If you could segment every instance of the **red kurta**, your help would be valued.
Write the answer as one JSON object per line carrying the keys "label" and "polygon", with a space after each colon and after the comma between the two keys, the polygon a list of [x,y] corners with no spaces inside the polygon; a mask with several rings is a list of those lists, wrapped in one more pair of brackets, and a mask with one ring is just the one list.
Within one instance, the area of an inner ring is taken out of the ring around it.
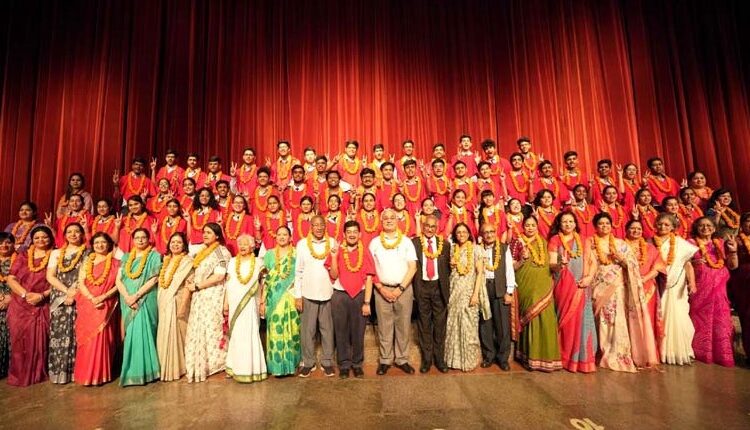
{"label": "red kurta", "polygon": [[227,248],[233,256],[237,255],[239,251],[237,244],[237,239],[243,235],[248,235],[254,237],[256,232],[253,215],[242,213],[239,214],[239,220],[234,220],[234,213],[229,213],[224,219],[223,228],[225,236]]}
{"label": "red kurta", "polygon": [[355,161],[350,161],[347,156],[342,156],[337,164],[336,169],[339,173],[342,180],[355,188],[360,185],[360,172],[364,166],[362,162],[359,158],[355,158]]}
{"label": "red kurta", "polygon": [[366,249],[369,249],[369,245],[372,240],[380,234],[381,230],[380,215],[377,211],[367,212],[361,210],[357,212],[356,219],[360,226],[361,238],[362,241],[365,245]]}
{"label": "red kurta", "polygon": [[64,215],[58,219],[57,224],[55,241],[58,248],[63,246],[66,242],[64,232],[66,227],[74,223],[84,224],[81,218],[85,219],[87,226],[91,226],[95,223],[93,217],[88,211],[82,211],[76,215]]}
{"label": "red kurta", "polygon": [[414,213],[421,209],[421,202],[427,195],[427,191],[424,182],[421,178],[415,178],[410,182],[403,182],[402,188],[406,201],[406,207],[409,212]]}
{"label": "red kurta", "polygon": [[191,224],[188,233],[188,237],[190,244],[199,244],[203,243],[203,229],[205,225],[211,222],[217,222],[221,217],[221,213],[219,210],[211,209],[204,213],[200,214],[194,209],[191,214]]}
{"label": "red kurta", "polygon": [[661,203],[665,197],[670,196],[677,197],[680,189],[679,184],[673,179],[667,176],[663,178],[658,178],[655,176],[650,176],[647,180],[648,188],[655,202]]}
{"label": "red kurta", "polygon": [[160,168],[157,173],[155,177],[157,185],[161,179],[167,179],[170,184],[170,190],[177,196],[181,190],[181,181],[183,180],[185,172],[182,168],[178,166],[173,166],[170,170],[169,166],[164,165]]}
{"label": "red kurta", "polygon": [[140,195],[145,191],[148,196],[156,195],[157,192],[151,180],[146,175],[142,174],[140,176],[136,176],[132,171],[126,175],[119,178],[119,188],[121,197],[126,201],[131,197],[136,195]]}
{"label": "red kurta", "polygon": [[528,173],[524,169],[517,171],[511,171],[506,174],[505,183],[509,195],[513,198],[519,200],[522,204],[528,202],[528,191],[530,182]]}
{"label": "red kurta", "polygon": [[447,214],[450,200],[449,185],[449,179],[444,176],[439,177],[431,176],[426,179],[426,186],[430,197],[432,198],[435,205],[443,214]]}
{"label": "red kurta", "polygon": [[239,194],[247,197],[251,196],[257,184],[257,166],[253,164],[252,166],[248,167],[244,164],[236,170],[236,178],[235,191]]}
{"label": "red kurta", "polygon": [[[166,254],[170,237],[177,232],[187,232],[187,223],[185,219],[181,217],[178,217],[176,223],[167,216],[163,216],[158,222],[158,229],[156,234],[154,234],[155,240],[154,240],[157,251],[162,255]],[[173,224],[170,227],[168,222]]]}
{"label": "red kurta", "polygon": [[129,252],[131,247],[131,236],[134,231],[139,228],[146,228],[150,233],[151,240],[149,241],[153,244],[155,239],[153,232],[152,225],[157,222],[155,218],[147,214],[142,214],[136,218],[129,214],[122,218],[122,225],[119,233],[118,246],[125,253]]}

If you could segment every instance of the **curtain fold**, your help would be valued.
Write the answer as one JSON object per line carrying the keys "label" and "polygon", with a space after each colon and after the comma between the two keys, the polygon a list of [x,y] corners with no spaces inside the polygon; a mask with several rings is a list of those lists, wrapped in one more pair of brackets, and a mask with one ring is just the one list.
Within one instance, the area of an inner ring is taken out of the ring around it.
{"label": "curtain fold", "polygon": [[527,0],[443,2],[424,0],[351,1],[73,0],[62,2],[8,0],[0,5],[0,223],[11,221],[21,200],[29,197],[48,213],[63,190],[69,173],[82,171],[94,196],[112,195],[111,171],[127,169],[133,156],[162,158],[167,147],[186,152],[222,156],[226,171],[245,146],[257,147],[261,159],[273,156],[277,140],[289,138],[297,155],[308,145],[323,153],[339,152],[344,141],[357,138],[368,153],[376,142],[398,154],[403,139],[414,139],[419,155],[429,160],[432,144],[443,141],[453,153],[461,133],[471,134],[478,150],[482,138],[494,138],[505,156],[514,150],[517,136],[530,135],[535,150],[560,165],[562,151],[577,148],[588,171],[603,157],[644,165],[649,156],[664,156],[671,175],[679,179],[695,168],[705,171],[710,183],[732,189],[746,206],[750,205],[750,112],[747,86],[750,69],[748,14],[740,2],[617,0]]}

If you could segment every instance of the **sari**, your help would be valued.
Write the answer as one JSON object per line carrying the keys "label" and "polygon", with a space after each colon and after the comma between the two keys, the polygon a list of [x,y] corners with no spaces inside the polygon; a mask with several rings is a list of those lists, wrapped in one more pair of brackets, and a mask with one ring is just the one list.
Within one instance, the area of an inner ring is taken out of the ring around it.
{"label": "sari", "polygon": [[[560,348],[563,368],[571,372],[589,373],[596,371],[596,353],[598,346],[594,316],[591,303],[591,287],[582,288],[577,284],[583,276],[584,266],[584,257],[582,251],[580,256],[570,258],[567,265],[555,275],[554,296],[557,311]],[[550,239],[549,248],[556,250],[560,256],[565,250],[560,237],[556,235]],[[571,240],[569,249],[574,253],[579,252],[578,245],[575,240]]]}
{"label": "sari", "polygon": [[[656,278],[643,282],[644,299],[646,304],[647,312],[654,334],[654,339],[659,340],[663,335],[663,322],[658,319],[659,295]],[[641,277],[645,277],[648,273],[655,269],[660,273],[664,273],[666,269],[665,263],[656,247],[651,243],[646,243],[646,257],[640,256],[640,251],[638,248],[637,253]],[[637,244],[631,244],[634,248]]]}
{"label": "sari", "polygon": [[[521,332],[518,338],[515,357],[530,370],[536,370],[548,372],[562,369],[561,357],[559,348],[557,319],[553,297],[553,282],[549,266],[549,255],[547,251],[547,244],[540,236],[543,245],[542,250],[543,264],[537,265],[529,258],[516,272],[517,291],[516,298],[518,305]],[[523,250],[523,246],[518,238],[511,241],[511,251],[514,261],[520,261]]]}
{"label": "sari", "polygon": [[[727,295],[727,285],[730,275],[726,265],[719,268],[712,268],[707,263],[693,263],[696,280],[697,292],[689,297],[689,314],[695,329],[695,333],[692,344],[696,359],[709,364],[714,363],[728,367],[734,367],[734,360],[732,343],[734,332],[729,301]],[[717,249],[713,242],[709,242],[705,248],[712,261],[717,261],[722,255],[721,251]],[[710,258],[701,254],[700,249],[693,258]],[[723,247],[724,242],[720,240],[720,246]],[[691,238],[690,243],[696,244]]]}
{"label": "sari", "polygon": [[[9,385],[18,386],[27,386],[45,381],[48,379],[47,366],[49,323],[49,301],[45,298],[35,306],[30,304],[14,293],[7,311],[8,332],[10,336],[10,357],[7,381]],[[27,267],[27,252],[19,253],[9,273],[28,291],[41,294],[51,288],[46,279],[46,271],[32,272]],[[34,264],[40,264],[42,259],[34,259]]]}
{"label": "sari", "polygon": [[[738,245],[738,260],[739,264],[737,268],[731,272],[731,277],[729,283],[729,290],[732,304],[739,317],[741,327],[742,343],[746,358],[750,358],[750,251],[746,246],[746,244],[739,236]],[[750,244],[750,240],[746,243]]]}
{"label": "sari", "polygon": [[[266,315],[267,337],[266,360],[269,373],[276,376],[293,375],[301,359],[300,316],[295,307],[295,298],[292,293],[294,282],[295,264],[296,260],[291,252],[282,258],[280,262],[276,261],[275,252],[266,252],[263,263],[268,272],[264,282],[263,299],[266,304]],[[279,275],[279,271],[289,275],[283,278]]]}
{"label": "sari", "polygon": [[174,268],[174,273],[168,285],[159,285],[157,293],[158,321],[156,344],[159,360],[161,381],[171,381],[180,379],[186,372],[185,355],[184,350],[190,304],[191,294],[187,287],[193,282],[193,259],[186,254],[180,260],[176,269],[170,265],[166,270],[170,273]]}
{"label": "sari", "polygon": [[[226,371],[235,381],[246,383],[261,381],[267,378],[267,371],[263,347],[260,335],[260,321],[258,310],[259,274],[262,268],[262,261],[252,256],[252,262],[249,258],[240,262],[240,271],[236,270],[238,256],[230,260],[226,286],[226,293],[229,310],[228,346],[227,350]],[[244,283],[239,279],[240,273],[249,275],[249,280]]]}
{"label": "sari", "polygon": [[[50,295],[50,331],[48,364],[49,378],[52,383],[61,384],[72,382],[75,364],[76,350],[75,324],[77,313],[77,302],[68,305],[63,302],[68,298],[66,293],[53,288]],[[78,277],[81,266],[88,256],[89,251],[85,250],[73,269],[63,273],[57,268],[55,277],[66,287],[70,288],[78,281]],[[58,268],[58,259],[63,258],[62,265],[69,266],[76,254],[62,255],[65,248],[52,251],[48,267]]]}
{"label": "sari", "polygon": [[[159,378],[160,370],[156,348],[157,312],[157,293],[153,288],[139,300],[137,309],[130,308],[125,302],[124,298],[121,298],[120,303],[124,332],[123,357],[120,379],[120,386],[139,385],[144,385]],[[146,258],[144,270],[138,278],[131,279],[125,275],[125,262],[120,269],[119,276],[129,295],[135,294],[148,280],[158,276],[161,266],[161,256],[153,249],[147,256],[136,257],[133,266],[137,268],[142,258]],[[130,254],[125,254],[121,260],[127,262]]]}
{"label": "sari", "polygon": [[[461,261],[473,270],[469,273],[461,276],[456,268],[452,269],[450,275],[450,294],[447,306],[446,333],[444,350],[446,365],[451,368],[466,371],[474,370],[479,362],[481,355],[479,333],[479,320],[480,316],[485,320],[492,318],[484,277],[484,270],[479,276],[475,271],[476,264],[484,259],[484,252],[482,247],[478,245],[473,245],[473,255],[467,255],[467,247],[461,248],[459,257],[455,255],[457,247],[451,249],[452,258]],[[481,277],[479,292],[479,307],[470,306],[470,301],[473,294],[477,276]],[[474,259],[470,265],[469,259]]]}
{"label": "sari", "polygon": [[[75,327],[77,346],[74,373],[74,379],[77,384],[84,385],[100,385],[114,380],[113,370],[118,347],[120,343],[118,296],[113,295],[102,303],[102,307],[97,308],[87,299],[79,295],[76,305],[78,312]],[[113,258],[111,264],[109,273],[101,284],[97,285],[87,280],[86,266],[79,271],[79,283],[84,284],[91,294],[95,297],[102,295],[114,287],[119,268],[119,261]],[[106,260],[93,265],[92,275],[95,280],[104,274]]]}
{"label": "sari", "polygon": [[[10,340],[7,323],[7,308],[0,311],[0,378],[3,378],[7,376],[10,356]],[[0,295],[4,298],[11,299],[12,301],[11,291],[5,280],[10,272],[11,258],[9,258],[0,262]]]}
{"label": "sari", "polygon": [[[658,317],[663,323],[664,333],[659,343],[660,360],[665,363],[678,365],[689,364],[695,356],[692,345],[695,330],[689,315],[688,285],[684,265],[688,263],[698,249],[680,237],[675,237],[674,261],[667,266],[665,283],[659,304]],[[662,244],[659,250],[663,260],[668,261],[670,246],[668,238]]]}
{"label": "sari", "polygon": [[[224,324],[223,308],[225,289],[224,280],[222,282],[208,288],[194,291],[192,295],[186,337],[185,355],[187,376],[188,382],[204,382],[208,377],[225,369],[226,356],[225,339],[223,328]],[[195,267],[194,276],[194,281],[196,285],[204,281],[212,275],[225,275],[227,271],[227,266],[231,256],[225,246],[218,246]],[[202,245],[196,250],[201,251],[206,247]]]}

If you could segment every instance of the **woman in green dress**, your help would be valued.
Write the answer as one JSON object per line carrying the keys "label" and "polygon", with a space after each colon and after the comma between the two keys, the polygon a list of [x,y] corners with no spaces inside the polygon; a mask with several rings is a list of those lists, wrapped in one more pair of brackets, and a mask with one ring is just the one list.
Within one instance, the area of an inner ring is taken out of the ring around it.
{"label": "woman in green dress", "polygon": [[161,257],[149,244],[150,237],[148,229],[138,228],[132,234],[132,249],[121,258],[123,262],[117,281],[117,286],[121,296],[120,301],[124,334],[123,359],[120,380],[120,386],[143,385],[158,379],[160,375],[160,369],[156,344],[158,307],[157,300],[157,293],[154,289],[161,267]]}
{"label": "woman in green dress", "polygon": [[549,263],[549,256],[546,242],[539,233],[537,219],[528,215],[523,221],[523,233],[513,240],[510,245],[516,273],[517,291],[520,325],[520,334],[516,349],[516,359],[530,370],[535,370],[549,372],[562,369],[562,364],[558,341],[558,327],[553,294],[553,280]]}
{"label": "woman in green dress", "polygon": [[266,273],[263,282],[262,300],[260,306],[261,317],[265,317],[267,329],[267,339],[266,357],[268,373],[277,376],[294,375],[301,358],[300,333],[300,313],[302,309],[302,298],[294,296],[295,248],[290,243],[291,233],[288,227],[282,226],[276,230],[276,246],[264,255],[264,269]]}

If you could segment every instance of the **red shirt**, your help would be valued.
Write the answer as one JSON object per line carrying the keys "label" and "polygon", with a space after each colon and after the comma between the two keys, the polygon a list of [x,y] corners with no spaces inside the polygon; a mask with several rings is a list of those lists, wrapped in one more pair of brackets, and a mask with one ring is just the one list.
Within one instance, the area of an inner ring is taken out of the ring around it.
{"label": "red shirt", "polygon": [[517,172],[510,171],[506,174],[505,183],[508,194],[513,198],[519,200],[522,204],[528,202],[528,189],[530,185],[529,174],[523,169]]}
{"label": "red shirt", "polygon": [[157,185],[161,179],[167,179],[170,184],[170,190],[176,195],[178,194],[181,188],[181,182],[183,178],[184,174],[184,169],[178,166],[174,166],[170,171],[169,167],[165,165],[160,168],[157,173],[155,177]]}
{"label": "red shirt", "polygon": [[148,196],[156,195],[156,190],[151,180],[146,175],[142,174],[140,176],[136,176],[132,171],[126,175],[119,178],[119,186],[120,194],[126,202],[131,196],[140,195],[145,191]]}
{"label": "red shirt", "polygon": [[369,249],[369,245],[372,240],[379,235],[382,229],[380,221],[380,215],[377,210],[367,214],[364,210],[359,210],[356,215],[356,221],[360,224],[361,239],[364,244],[366,249]]}
{"label": "red shirt", "polygon": [[[152,226],[157,222],[155,218],[149,215],[144,213],[137,218],[131,215],[124,216],[122,219],[122,225],[119,234],[118,246],[122,251],[126,253],[130,251],[132,238],[131,236],[134,231],[139,228],[144,228],[148,230],[150,234],[150,243],[154,245],[154,236]],[[201,237],[201,243],[202,241],[202,235]]]}
{"label": "red shirt", "polygon": [[376,197],[377,203],[377,209],[380,211],[392,207],[392,197],[399,191],[394,180],[389,184],[383,183],[378,192]]}
{"label": "red shirt", "polygon": [[254,223],[254,218],[250,214],[242,213],[239,214],[240,220],[234,220],[234,214],[230,213],[225,217],[223,225],[226,241],[226,246],[232,255],[237,255],[238,251],[237,242],[237,238],[242,235],[248,235],[255,237],[256,230]]}
{"label": "red shirt", "polygon": [[443,214],[447,213],[450,199],[449,186],[449,179],[445,176],[438,177],[430,176],[425,181],[429,196],[433,199],[435,205]]}
{"label": "red shirt", "polygon": [[[353,268],[357,268],[359,257],[359,249],[358,247],[351,251],[348,250],[348,246],[344,244],[340,248],[336,256],[338,264],[338,280],[340,285],[347,293],[352,298],[356,297],[364,288],[368,276],[374,276],[376,275],[374,262],[372,256],[365,245],[360,242],[362,254],[362,265],[357,272],[348,271],[344,258],[345,252],[349,262]],[[330,269],[332,262],[330,253],[323,264]]]}
{"label": "red shirt", "polygon": [[406,207],[409,212],[414,213],[421,209],[421,202],[427,195],[426,187],[423,180],[416,176],[410,183],[405,181],[402,184],[403,193],[406,200]]}
{"label": "red shirt", "polygon": [[188,237],[190,244],[198,244],[203,243],[203,229],[207,223],[216,222],[221,218],[221,211],[214,209],[209,209],[208,212],[199,214],[198,210],[194,209],[191,213],[191,227],[188,233]]}
{"label": "red shirt", "polygon": [[[251,212],[255,215],[259,215],[265,213],[267,210],[267,201],[270,196],[274,195],[278,197],[278,193],[275,187],[268,185],[264,189],[260,186],[256,187],[248,202],[251,208]],[[261,194],[264,190],[265,194]]]}
{"label": "red shirt", "polygon": [[359,186],[360,180],[359,174],[364,166],[361,160],[355,157],[355,161],[353,162],[349,160],[347,156],[342,156],[337,165],[336,169],[339,173],[342,180],[355,188]]}
{"label": "red shirt", "polygon": [[249,168],[244,164],[236,170],[236,176],[235,191],[239,194],[247,197],[251,196],[257,183],[257,166],[253,164]]}
{"label": "red shirt", "polygon": [[673,179],[667,176],[663,178],[658,178],[655,176],[650,176],[647,181],[648,187],[652,195],[654,201],[660,204],[666,196],[678,196],[680,189],[679,184]]}
{"label": "red shirt", "polygon": [[168,216],[164,216],[158,223],[158,231],[154,235],[156,240],[154,240],[156,248],[160,254],[164,255],[168,249],[168,243],[171,236],[177,232],[187,232],[187,223],[185,219],[180,216],[176,222],[171,227],[167,225]]}
{"label": "red shirt", "polygon": [[282,195],[284,207],[291,210],[294,215],[299,212],[300,202],[303,197],[308,196],[314,200],[314,194],[311,187],[307,184],[303,182],[302,184],[292,184],[283,191]]}

